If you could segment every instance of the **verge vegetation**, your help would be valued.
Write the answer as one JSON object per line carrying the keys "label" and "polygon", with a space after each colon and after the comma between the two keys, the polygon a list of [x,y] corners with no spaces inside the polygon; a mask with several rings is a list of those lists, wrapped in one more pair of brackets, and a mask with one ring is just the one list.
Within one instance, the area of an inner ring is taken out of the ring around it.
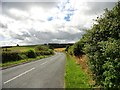
{"label": "verge vegetation", "polygon": [[[120,1],[117,3],[116,3],[115,7],[111,10],[106,9],[104,14],[96,19],[96,24],[94,24],[90,30],[86,30],[86,32],[79,41],[74,44],[73,46],[67,47],[67,51],[70,55],[74,55],[79,58],[80,57],[84,54],[88,57],[88,64],[90,69],[91,69],[93,76],[94,79],[96,83],[94,84],[102,88],[120,88]],[[72,68],[74,68],[73,66]]]}
{"label": "verge vegetation", "polygon": [[68,53],[66,56],[66,66],[65,81],[65,88],[89,88],[92,86],[90,84],[91,78],[88,74],[84,72],[80,64],[76,63],[76,58],[72,56],[71,57]]}

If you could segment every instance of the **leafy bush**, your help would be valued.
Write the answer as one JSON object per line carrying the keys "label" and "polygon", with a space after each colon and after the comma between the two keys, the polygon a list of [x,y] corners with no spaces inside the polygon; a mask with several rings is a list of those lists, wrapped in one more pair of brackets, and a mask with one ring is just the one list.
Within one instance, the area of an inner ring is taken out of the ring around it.
{"label": "leafy bush", "polygon": [[54,54],[53,50],[49,50],[47,51],[40,51],[36,52],[37,57],[38,56],[43,55],[53,55]]}
{"label": "leafy bush", "polygon": [[3,52],[2,55],[2,63],[5,63],[11,61],[16,61],[21,59],[21,58],[18,52]]}
{"label": "leafy bush", "polygon": [[53,49],[49,49],[49,47],[48,46],[40,45],[41,46],[38,46],[35,48],[37,57],[38,56],[43,55],[50,55],[54,54]]}
{"label": "leafy bush", "polygon": [[28,50],[30,51],[27,51],[27,57],[30,58],[35,58],[36,57],[36,53],[32,50]]}
{"label": "leafy bush", "polygon": [[103,51],[102,56],[104,59],[104,60],[103,64],[101,68],[103,69],[103,71],[104,83],[103,81],[104,86],[108,88],[108,87],[112,87],[116,88],[114,87],[120,88],[120,82],[118,82],[120,79],[120,41],[112,39],[109,40],[104,42],[101,42],[99,43],[101,47],[101,49],[102,53]]}
{"label": "leafy bush", "polygon": [[47,46],[39,45],[41,46],[36,46],[35,49],[37,51],[45,51],[49,50],[49,47]]}
{"label": "leafy bush", "polygon": [[94,77],[95,81],[96,79],[96,84],[100,85],[101,87],[112,88],[120,88],[120,2],[118,2],[115,7],[111,10],[106,9],[105,13],[100,17],[96,19],[97,24],[94,24],[92,28],[92,29],[86,31],[86,34],[84,34],[81,40],[74,45],[74,50],[73,48],[74,54],[74,55],[78,55],[82,52],[86,52],[85,53],[89,58],[89,64],[93,73]]}
{"label": "leafy bush", "polygon": [[68,50],[68,52],[70,55],[74,55],[73,50],[74,46],[70,46]]}
{"label": "leafy bush", "polygon": [[84,54],[83,49],[84,44],[82,40],[80,40],[80,41],[74,44],[73,52],[75,56],[79,56],[83,54]]}
{"label": "leafy bush", "polygon": [[23,59],[27,59],[28,57],[27,56],[27,52],[22,52],[20,53],[19,51],[19,54],[22,60]]}
{"label": "leafy bush", "polygon": [[120,51],[120,28],[119,30],[120,24],[120,17],[118,13],[120,9],[120,3],[119,3],[113,8],[114,9],[110,11],[106,9],[106,13],[105,11],[104,16],[97,19],[98,24],[94,24],[93,28],[85,35],[88,35],[86,41],[84,50],[89,57],[89,60],[91,67],[92,70],[95,75],[95,79],[97,84],[103,86],[103,87],[112,88],[120,88],[120,81],[119,83],[120,77],[120,72],[119,74],[120,66]]}
{"label": "leafy bush", "polygon": [[53,55],[54,53],[55,52],[51,49],[49,49],[50,55]]}

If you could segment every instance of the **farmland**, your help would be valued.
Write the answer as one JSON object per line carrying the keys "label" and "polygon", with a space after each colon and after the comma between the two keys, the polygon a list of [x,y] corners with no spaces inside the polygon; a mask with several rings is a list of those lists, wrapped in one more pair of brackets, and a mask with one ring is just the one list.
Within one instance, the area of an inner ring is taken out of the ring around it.
{"label": "farmland", "polygon": [[6,47],[2,48],[1,52],[2,51],[1,55],[2,53],[2,64],[0,66],[3,66],[4,67],[16,64],[18,64],[31,61],[34,60],[44,58],[54,54],[54,51],[53,50],[48,47],[50,46],[44,45],[35,45],[31,46],[18,46]]}

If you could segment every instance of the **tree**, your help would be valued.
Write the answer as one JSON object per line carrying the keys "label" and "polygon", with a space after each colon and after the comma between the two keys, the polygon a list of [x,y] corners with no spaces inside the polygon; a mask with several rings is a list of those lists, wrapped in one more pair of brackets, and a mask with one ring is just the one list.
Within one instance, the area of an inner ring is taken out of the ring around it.
{"label": "tree", "polygon": [[19,44],[16,45],[19,46]]}

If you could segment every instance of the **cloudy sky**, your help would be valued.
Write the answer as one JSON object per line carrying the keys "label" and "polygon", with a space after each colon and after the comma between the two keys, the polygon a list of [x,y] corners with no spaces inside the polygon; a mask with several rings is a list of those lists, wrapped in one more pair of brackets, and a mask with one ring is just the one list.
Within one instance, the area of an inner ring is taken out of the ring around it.
{"label": "cloudy sky", "polygon": [[115,2],[91,2],[85,1],[87,2],[82,2],[82,0],[65,0],[61,1],[55,0],[43,2],[42,0],[40,1],[30,0],[32,1],[26,2],[28,1],[24,2],[18,2],[18,0],[11,0],[11,2],[6,0],[5,0],[0,3],[1,10],[0,11],[2,11],[0,14],[0,46],[10,45],[14,45],[18,44],[21,45],[25,45],[49,43],[72,43],[78,41],[83,34],[84,33],[84,29],[88,29],[91,28],[94,22],[94,20],[92,20],[97,18],[95,17],[102,15],[104,11],[105,7],[106,8],[112,9],[115,5]]}

